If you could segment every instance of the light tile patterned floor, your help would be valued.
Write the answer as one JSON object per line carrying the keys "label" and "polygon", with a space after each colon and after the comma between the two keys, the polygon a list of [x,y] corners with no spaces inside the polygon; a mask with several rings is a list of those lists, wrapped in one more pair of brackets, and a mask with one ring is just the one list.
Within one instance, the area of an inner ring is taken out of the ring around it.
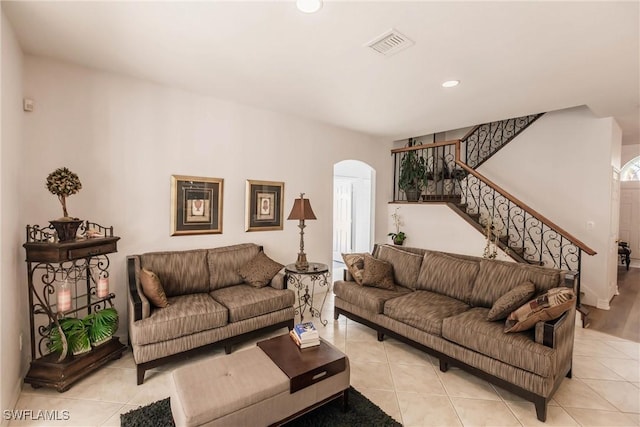
{"label": "light tile patterned floor", "polygon": [[[547,422],[543,424],[537,421],[533,404],[455,368],[445,373],[440,372],[435,359],[393,339],[378,342],[374,331],[341,316],[337,322],[332,319],[333,301],[329,295],[323,315],[329,322],[325,328],[318,325],[322,336],[347,353],[351,362],[351,384],[405,426],[514,426],[544,425],[549,426],[640,426],[640,344],[576,326],[573,379],[565,379],[550,404]],[[128,350],[121,360],[113,362],[62,394],[49,389],[34,389],[24,385],[16,409],[47,410],[69,410],[69,421],[11,422],[10,425],[119,426],[119,414],[168,396],[170,392],[169,374],[174,368],[191,363],[195,358],[164,366],[147,373],[144,385],[137,386],[132,354]],[[221,349],[195,359],[225,356]],[[254,345],[252,340],[234,351],[240,351]],[[284,329],[257,339],[285,333]]]}

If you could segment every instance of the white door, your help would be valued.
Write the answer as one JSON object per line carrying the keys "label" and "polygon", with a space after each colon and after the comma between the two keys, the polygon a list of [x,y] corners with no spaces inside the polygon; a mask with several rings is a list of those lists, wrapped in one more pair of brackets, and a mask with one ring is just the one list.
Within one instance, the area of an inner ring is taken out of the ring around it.
{"label": "white door", "polygon": [[632,251],[631,256],[633,260],[640,260],[640,181],[621,182],[620,200],[619,225],[619,240],[624,241],[629,243],[630,250]]}
{"label": "white door", "polygon": [[334,177],[334,190],[333,249],[333,259],[342,262],[342,253],[348,253],[353,252],[352,235],[352,218],[353,188],[352,179],[346,178]]}

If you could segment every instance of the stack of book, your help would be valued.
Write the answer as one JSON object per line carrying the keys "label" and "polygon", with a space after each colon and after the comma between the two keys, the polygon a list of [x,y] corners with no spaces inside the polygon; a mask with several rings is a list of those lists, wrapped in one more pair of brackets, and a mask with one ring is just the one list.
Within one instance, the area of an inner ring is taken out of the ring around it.
{"label": "stack of book", "polygon": [[312,322],[307,322],[303,323],[295,324],[294,329],[290,331],[290,335],[294,342],[302,349],[303,349],[320,345],[320,341],[319,334]]}

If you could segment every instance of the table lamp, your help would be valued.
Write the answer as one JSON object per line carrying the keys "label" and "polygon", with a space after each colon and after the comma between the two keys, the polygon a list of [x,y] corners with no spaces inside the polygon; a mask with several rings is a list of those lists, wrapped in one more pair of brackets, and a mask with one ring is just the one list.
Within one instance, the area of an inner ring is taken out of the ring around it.
{"label": "table lamp", "polygon": [[294,205],[288,217],[288,220],[299,220],[300,236],[300,250],[295,265],[297,269],[302,271],[307,270],[309,265],[306,258],[306,254],[304,252],[304,242],[303,235],[304,237],[305,220],[315,220],[316,217],[311,207],[309,200],[304,198],[304,193],[300,193],[300,198],[294,200]]}

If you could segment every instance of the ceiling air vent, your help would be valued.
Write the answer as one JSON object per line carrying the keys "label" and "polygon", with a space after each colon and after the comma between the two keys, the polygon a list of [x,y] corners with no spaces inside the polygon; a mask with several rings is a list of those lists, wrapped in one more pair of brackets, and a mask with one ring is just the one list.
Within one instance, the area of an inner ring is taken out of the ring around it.
{"label": "ceiling air vent", "polygon": [[392,55],[413,45],[415,43],[404,35],[394,29],[391,29],[367,43],[367,46],[379,53],[388,56]]}

